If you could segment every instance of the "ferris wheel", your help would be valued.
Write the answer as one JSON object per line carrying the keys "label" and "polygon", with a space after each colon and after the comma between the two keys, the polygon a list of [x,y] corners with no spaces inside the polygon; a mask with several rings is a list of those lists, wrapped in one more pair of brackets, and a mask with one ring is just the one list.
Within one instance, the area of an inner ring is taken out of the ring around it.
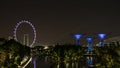
{"label": "ferris wheel", "polygon": [[14,35],[13,35],[15,40],[18,41],[17,36],[17,30],[21,24],[25,23],[31,26],[34,34],[34,38],[31,44],[30,43],[30,47],[32,47],[36,40],[36,32],[35,28],[31,22],[23,20],[23,21],[18,22],[15,26],[14,31]]}

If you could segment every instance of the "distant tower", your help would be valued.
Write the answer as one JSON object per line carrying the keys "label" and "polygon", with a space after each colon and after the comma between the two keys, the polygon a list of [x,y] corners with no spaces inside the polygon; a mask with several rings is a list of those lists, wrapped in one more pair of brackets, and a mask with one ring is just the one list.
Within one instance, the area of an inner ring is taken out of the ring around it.
{"label": "distant tower", "polygon": [[23,43],[23,45],[29,46],[29,35],[28,34],[24,34]]}

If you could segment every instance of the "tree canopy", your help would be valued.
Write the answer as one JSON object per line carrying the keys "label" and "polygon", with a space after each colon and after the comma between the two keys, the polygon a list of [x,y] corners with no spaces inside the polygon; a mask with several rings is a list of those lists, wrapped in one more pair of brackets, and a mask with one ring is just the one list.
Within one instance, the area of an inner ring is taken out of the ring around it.
{"label": "tree canopy", "polygon": [[22,60],[24,56],[29,56],[30,54],[30,48],[26,46],[19,43],[12,39],[10,40],[6,40],[2,38],[0,38],[0,68],[17,68],[18,65],[20,65],[20,63]]}

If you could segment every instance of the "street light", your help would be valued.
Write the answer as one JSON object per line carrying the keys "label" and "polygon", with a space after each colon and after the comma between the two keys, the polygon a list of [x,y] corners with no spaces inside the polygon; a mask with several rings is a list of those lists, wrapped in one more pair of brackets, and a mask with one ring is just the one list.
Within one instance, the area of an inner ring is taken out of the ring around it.
{"label": "street light", "polygon": [[104,39],[106,35],[107,34],[100,33],[102,34],[97,34],[100,39],[100,44],[103,48],[104,46]]}
{"label": "street light", "polygon": [[82,35],[83,34],[75,34],[74,36],[76,40],[76,44],[77,46],[80,45],[80,39]]}

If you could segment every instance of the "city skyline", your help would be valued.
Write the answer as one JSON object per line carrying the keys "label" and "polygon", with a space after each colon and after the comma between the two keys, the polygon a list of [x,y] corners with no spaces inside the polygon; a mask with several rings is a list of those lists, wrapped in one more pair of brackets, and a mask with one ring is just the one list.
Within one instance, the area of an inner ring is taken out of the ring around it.
{"label": "city skyline", "polygon": [[[6,38],[10,36],[13,36],[13,32],[16,24],[22,20],[27,20],[29,21],[35,26],[37,34],[37,42],[44,43],[42,44],[49,43],[68,43],[75,42],[75,40],[73,36],[70,34],[79,33],[84,33],[88,34],[97,33],[111,33],[111,35],[120,35],[119,28],[120,30],[120,19],[119,21],[120,13],[120,7],[119,2],[115,1],[103,1],[105,0],[97,1],[70,1],[72,0],[66,1],[51,1],[47,0],[49,1],[1,1],[0,4],[1,9],[0,14],[0,19],[1,17],[0,24],[0,37],[2,37]],[[27,30],[26,26],[20,26],[22,27],[21,30],[29,31],[31,32],[27,32],[28,34],[32,34],[29,27]],[[23,33],[18,32],[21,34]]]}

